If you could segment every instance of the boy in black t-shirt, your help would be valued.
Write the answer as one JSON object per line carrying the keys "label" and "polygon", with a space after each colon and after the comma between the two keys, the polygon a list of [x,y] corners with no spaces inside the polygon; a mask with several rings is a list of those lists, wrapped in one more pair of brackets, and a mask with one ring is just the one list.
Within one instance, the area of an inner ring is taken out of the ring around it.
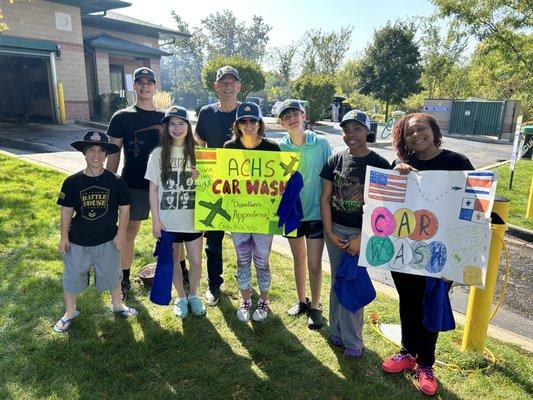
{"label": "boy in black t-shirt", "polygon": [[65,313],[54,326],[54,332],[65,333],[79,313],[76,309],[76,296],[88,286],[87,275],[91,266],[95,268],[95,286],[100,291],[110,291],[112,299],[111,311],[123,317],[136,316],[138,311],[124,305],[122,301],[121,288],[122,270],[120,262],[120,250],[124,245],[127,224],[129,217],[130,194],[124,180],[103,168],[107,155],[118,152],[120,147],[110,143],[107,135],[97,132],[87,132],[82,140],[70,144],[77,150],[84,154],[87,164],[85,169],[67,178],[63,183],[57,204],[61,205],[61,237],[58,249],[63,258],[65,268],[63,277],[64,297],[66,309]]}

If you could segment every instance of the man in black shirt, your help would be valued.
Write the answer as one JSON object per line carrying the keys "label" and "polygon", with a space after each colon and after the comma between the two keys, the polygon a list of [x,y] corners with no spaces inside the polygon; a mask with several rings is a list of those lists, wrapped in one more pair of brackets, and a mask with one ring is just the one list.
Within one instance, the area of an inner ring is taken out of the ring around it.
{"label": "man in black shirt", "polygon": [[[159,142],[160,132],[162,128],[161,121],[164,116],[164,112],[156,108],[153,99],[156,89],[155,74],[150,68],[142,67],[134,71],[134,88],[137,97],[135,105],[123,109],[116,112],[111,119],[107,132],[111,142],[124,150],[124,165],[122,171],[122,177],[130,190],[132,201],[129,220],[126,233],[126,242],[121,255],[121,261],[123,270],[122,289],[123,298],[126,298],[131,286],[129,278],[134,252],[134,243],[142,221],[149,218],[149,206],[148,193],[149,183],[144,178],[149,155]],[[120,161],[120,152],[108,156],[107,169],[113,173],[117,172]]]}
{"label": "man in black shirt", "polygon": [[[225,142],[232,138],[232,127],[236,118],[236,110],[238,105],[237,96],[241,88],[241,84],[238,71],[230,66],[224,66],[218,70],[214,86],[219,98],[219,102],[202,107],[199,113],[195,131],[199,145],[214,148],[222,148]],[[208,276],[209,284],[205,294],[205,299],[208,305],[216,305],[220,295],[220,287],[223,283],[222,246],[222,242],[224,235],[224,231],[209,231],[205,233]]]}

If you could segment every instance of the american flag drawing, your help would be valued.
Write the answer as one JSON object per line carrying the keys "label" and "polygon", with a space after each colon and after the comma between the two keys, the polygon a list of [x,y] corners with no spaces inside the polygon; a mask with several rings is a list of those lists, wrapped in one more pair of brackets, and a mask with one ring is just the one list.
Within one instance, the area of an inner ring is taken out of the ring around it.
{"label": "american flag drawing", "polygon": [[404,202],[405,198],[407,182],[407,176],[401,175],[396,175],[392,173],[387,173],[374,171],[370,171],[368,196],[373,199],[394,202]]}
{"label": "american flag drawing", "polygon": [[491,193],[491,189],[494,179],[494,172],[469,172],[467,175],[465,190],[466,193],[471,193],[475,194],[477,198],[489,197]]}

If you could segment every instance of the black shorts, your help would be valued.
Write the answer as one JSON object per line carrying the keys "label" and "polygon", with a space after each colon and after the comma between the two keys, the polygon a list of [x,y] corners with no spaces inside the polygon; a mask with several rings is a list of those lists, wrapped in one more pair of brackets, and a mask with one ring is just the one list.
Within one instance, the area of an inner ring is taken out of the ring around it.
{"label": "black shorts", "polygon": [[179,233],[181,232],[169,232],[172,236],[174,244],[175,243],[177,243],[190,242],[195,240],[203,235],[203,232]]}
{"label": "black shorts", "polygon": [[[324,237],[323,229],[323,225],[321,220],[312,220],[310,221],[302,221],[297,229],[296,238],[304,236],[308,239],[323,239]],[[285,238],[292,239],[296,237],[289,237],[284,235]]]}
{"label": "black shorts", "polygon": [[149,191],[144,189],[140,189],[130,188],[131,201],[130,210],[130,221],[138,221],[147,220],[149,217],[150,208],[149,199]]}

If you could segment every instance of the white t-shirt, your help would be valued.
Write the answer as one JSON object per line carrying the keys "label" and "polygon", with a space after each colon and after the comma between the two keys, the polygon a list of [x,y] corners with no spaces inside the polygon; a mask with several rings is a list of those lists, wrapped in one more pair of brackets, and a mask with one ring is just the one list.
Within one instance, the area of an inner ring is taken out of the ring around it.
{"label": "white t-shirt", "polygon": [[161,222],[167,232],[179,232],[186,233],[197,232],[194,227],[195,182],[192,176],[192,171],[190,162],[188,160],[185,171],[182,169],[183,161],[183,147],[173,147],[170,160],[171,166],[171,171],[170,178],[165,182],[161,182],[161,147],[156,147],[149,157],[145,178],[150,181],[155,183],[158,187],[159,214]]}

